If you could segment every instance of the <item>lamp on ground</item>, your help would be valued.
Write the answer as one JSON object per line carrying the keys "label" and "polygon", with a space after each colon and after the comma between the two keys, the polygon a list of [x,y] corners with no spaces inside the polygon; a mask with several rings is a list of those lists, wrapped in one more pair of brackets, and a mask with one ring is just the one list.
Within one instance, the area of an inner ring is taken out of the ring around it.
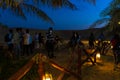
{"label": "lamp on ground", "polygon": [[44,77],[43,75],[43,80],[54,80],[52,78],[52,74],[48,73],[45,73]]}
{"label": "lamp on ground", "polygon": [[97,60],[100,59],[101,56],[99,52],[98,54],[97,52],[96,57]]}
{"label": "lamp on ground", "polygon": [[98,40],[94,41],[98,44]]}
{"label": "lamp on ground", "polygon": [[113,49],[113,46],[111,46],[111,49]]}
{"label": "lamp on ground", "polygon": [[107,42],[110,43],[110,41]]}
{"label": "lamp on ground", "polygon": [[120,21],[117,23],[120,24]]}

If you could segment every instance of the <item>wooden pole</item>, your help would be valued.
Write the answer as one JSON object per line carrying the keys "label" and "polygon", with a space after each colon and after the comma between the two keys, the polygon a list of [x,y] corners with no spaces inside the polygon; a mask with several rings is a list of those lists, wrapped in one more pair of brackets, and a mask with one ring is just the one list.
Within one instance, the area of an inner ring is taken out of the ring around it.
{"label": "wooden pole", "polygon": [[78,80],[81,80],[81,65],[82,67],[81,62],[82,64],[81,59],[81,50],[79,46],[78,48],[78,73],[79,75]]}
{"label": "wooden pole", "polygon": [[39,58],[38,61],[39,59],[38,66],[38,70],[39,76],[39,80],[43,80],[44,72],[44,64],[41,58],[43,57],[41,56],[43,55],[39,54]]}

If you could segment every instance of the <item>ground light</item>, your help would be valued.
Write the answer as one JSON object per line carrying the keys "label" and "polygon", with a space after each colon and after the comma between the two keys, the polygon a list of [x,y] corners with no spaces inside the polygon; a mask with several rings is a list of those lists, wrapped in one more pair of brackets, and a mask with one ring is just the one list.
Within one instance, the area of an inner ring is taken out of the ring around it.
{"label": "ground light", "polygon": [[96,59],[99,60],[101,56],[100,57],[100,53],[97,53],[96,55]]}
{"label": "ground light", "polygon": [[120,24],[120,21],[117,23]]}
{"label": "ground light", "polygon": [[111,49],[113,49],[113,46],[111,46]]}
{"label": "ground light", "polygon": [[97,43],[98,43],[98,40],[94,41]]}
{"label": "ground light", "polygon": [[54,80],[52,78],[52,74],[48,73],[45,73],[44,77],[43,75],[43,80]]}

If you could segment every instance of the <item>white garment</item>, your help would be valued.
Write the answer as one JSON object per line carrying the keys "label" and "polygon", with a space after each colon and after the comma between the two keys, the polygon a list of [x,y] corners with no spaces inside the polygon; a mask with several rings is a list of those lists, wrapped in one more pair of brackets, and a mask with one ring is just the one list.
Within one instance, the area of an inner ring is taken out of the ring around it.
{"label": "white garment", "polygon": [[30,43],[30,34],[29,33],[25,33],[23,37],[24,39],[24,45],[29,45]]}

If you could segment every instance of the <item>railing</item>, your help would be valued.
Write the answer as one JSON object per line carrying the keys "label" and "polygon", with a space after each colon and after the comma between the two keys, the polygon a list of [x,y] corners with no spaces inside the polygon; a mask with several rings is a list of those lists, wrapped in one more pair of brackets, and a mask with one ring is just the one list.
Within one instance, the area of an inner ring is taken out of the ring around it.
{"label": "railing", "polygon": [[[39,76],[39,80],[43,80],[43,77],[45,73],[44,72],[44,68],[43,70],[44,66],[43,64],[44,62],[49,64],[55,68],[63,72],[63,74],[60,75],[60,78],[59,76],[57,80],[62,80],[64,73],[68,73],[67,74],[77,77],[75,78],[78,78],[78,80],[81,80],[81,68],[82,64],[81,55],[81,50],[82,49],[78,48],[78,67],[77,65],[78,69],[78,72],[77,73],[70,71],[67,67],[65,68],[56,63],[52,60],[48,58],[46,58],[48,57],[42,54],[43,53],[38,53],[30,59],[26,65],[25,65],[14,74],[7,80],[20,80],[25,74],[26,76],[26,73],[30,71],[30,70],[34,64],[38,64],[38,70]],[[84,60],[83,64],[85,62]],[[68,64],[67,66],[69,66]]]}
{"label": "railing", "polygon": [[32,58],[30,59],[26,65],[25,65],[14,74],[7,80],[20,80],[32,67],[35,62],[35,58],[39,55],[37,54]]}
{"label": "railing", "polygon": [[7,80],[20,80],[25,74],[26,76],[26,73],[30,71],[30,70],[34,64],[38,64],[38,70],[39,76],[39,80],[43,80],[44,72],[44,68],[43,70],[44,65],[43,64],[44,62],[49,64],[55,68],[63,72],[76,77],[80,79],[78,80],[81,80],[79,75],[74,72],[71,71],[59,65],[52,60],[51,60],[41,53],[39,53],[37,54],[30,59],[26,65],[25,65],[14,74]]}

